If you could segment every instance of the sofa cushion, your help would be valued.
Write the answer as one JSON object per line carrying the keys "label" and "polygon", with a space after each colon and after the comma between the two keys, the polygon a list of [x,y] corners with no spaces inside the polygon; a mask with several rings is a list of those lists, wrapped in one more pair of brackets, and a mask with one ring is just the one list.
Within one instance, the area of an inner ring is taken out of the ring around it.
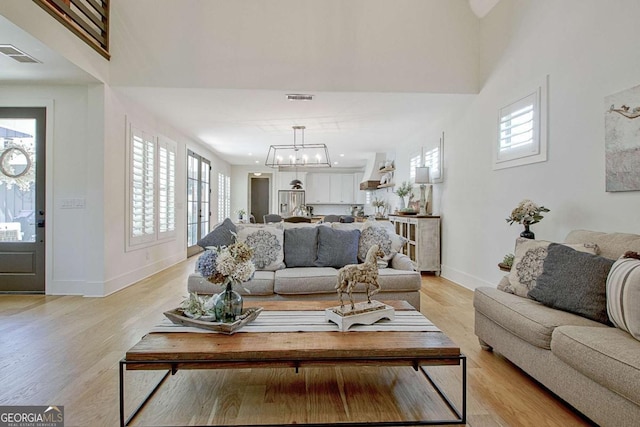
{"label": "sofa cushion", "polygon": [[[242,295],[250,295],[259,296],[272,295],[274,292],[274,273],[270,271],[256,271],[253,278],[250,281],[234,286],[234,289]],[[222,286],[214,284],[204,278],[198,273],[192,273],[188,279],[188,292],[196,292],[199,294],[218,294],[224,290]]]}
{"label": "sofa cushion", "polygon": [[419,272],[411,270],[398,270],[390,268],[385,268],[383,269],[379,269],[378,282],[381,288],[380,293],[389,292],[419,291],[421,287],[421,277]]}
{"label": "sofa cushion", "polygon": [[550,244],[543,271],[538,278],[536,287],[529,291],[528,296],[533,299],[553,308],[571,312],[605,324],[609,323],[606,301],[606,280],[612,265],[614,261],[603,257],[577,251],[561,244]]}
{"label": "sofa cushion", "polygon": [[607,312],[610,320],[617,327],[629,333],[635,338],[640,340],[640,260],[629,258],[623,258],[615,261],[608,275],[606,284],[607,304]]}
{"label": "sofa cushion", "polygon": [[281,270],[275,272],[274,285],[274,292],[283,295],[310,294],[336,293],[336,301],[337,297],[335,286],[337,282],[337,269],[329,267],[301,267],[299,268],[288,268]]}
{"label": "sofa cushion", "polygon": [[281,228],[269,226],[243,226],[238,228],[238,242],[244,242],[255,251],[252,260],[257,270],[273,271],[285,268],[283,244],[284,244],[284,232]]}
{"label": "sofa cushion", "polygon": [[340,268],[346,265],[358,263],[357,257],[359,237],[360,237],[360,230],[339,230],[324,226],[318,227],[318,252],[315,266],[320,267],[329,267]]}
{"label": "sofa cushion", "polygon": [[550,349],[551,337],[554,329],[559,326],[568,325],[607,327],[602,324],[571,313],[547,307],[533,300],[500,291],[494,288],[480,287],[474,291],[474,306],[476,310],[506,330],[529,343],[535,346],[545,349]]}
{"label": "sofa cushion", "polygon": [[632,338],[628,333],[612,327],[597,327],[562,326],[555,329],[551,343],[551,349],[554,355],[575,369],[602,386],[615,392],[640,406],[640,342]]}
{"label": "sofa cushion", "polygon": [[229,246],[235,242],[235,235],[237,232],[237,228],[229,218],[226,218],[223,222],[219,224],[208,234],[197,242],[197,245],[204,248],[211,247]]}
{"label": "sofa cushion", "polygon": [[396,234],[392,224],[385,226],[382,222],[376,221],[367,221],[362,229],[358,249],[358,259],[363,262],[370,248],[374,245],[378,245],[384,254],[381,261],[380,267],[387,267],[388,263],[401,249],[407,242],[407,239]]}
{"label": "sofa cushion", "polygon": [[[509,274],[509,282],[499,288],[506,292],[525,297],[527,297],[530,290],[536,286],[536,281],[544,269],[544,263],[547,256],[549,246],[552,242],[541,240],[535,240],[519,238],[516,241],[515,254],[513,265]],[[573,249],[594,254],[597,254],[597,245],[588,243],[580,243],[573,245],[568,245]]]}
{"label": "sofa cushion", "polygon": [[581,230],[572,230],[565,239],[565,242],[572,244],[577,243],[592,242],[598,245],[599,249],[599,255],[612,259],[617,259],[623,255],[626,251],[631,251],[640,252],[640,235],[636,234],[620,233],[609,233]]}
{"label": "sofa cushion", "polygon": [[313,267],[317,257],[318,233],[317,227],[312,227],[294,228],[284,230],[284,261],[287,268],[298,267]]}

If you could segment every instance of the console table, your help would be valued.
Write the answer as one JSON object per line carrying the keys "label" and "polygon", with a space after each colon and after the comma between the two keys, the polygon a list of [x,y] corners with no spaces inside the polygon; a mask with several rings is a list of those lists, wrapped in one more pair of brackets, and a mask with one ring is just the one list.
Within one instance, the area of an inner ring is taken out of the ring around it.
{"label": "console table", "polygon": [[441,236],[440,232],[441,226],[441,220],[440,216],[428,215],[424,216],[418,215],[390,215],[389,219],[394,225],[397,234],[406,238],[408,242],[402,250],[415,264],[418,271],[429,271],[440,275],[441,267],[440,257],[441,253],[440,246]]}

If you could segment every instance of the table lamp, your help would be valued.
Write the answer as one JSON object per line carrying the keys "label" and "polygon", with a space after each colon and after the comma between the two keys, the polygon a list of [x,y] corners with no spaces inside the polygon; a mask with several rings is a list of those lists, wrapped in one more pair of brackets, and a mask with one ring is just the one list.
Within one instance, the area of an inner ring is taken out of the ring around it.
{"label": "table lamp", "polygon": [[419,215],[427,215],[427,207],[426,190],[427,184],[430,184],[430,176],[429,167],[416,167],[416,173],[415,184],[420,184],[420,197],[419,206],[420,208]]}

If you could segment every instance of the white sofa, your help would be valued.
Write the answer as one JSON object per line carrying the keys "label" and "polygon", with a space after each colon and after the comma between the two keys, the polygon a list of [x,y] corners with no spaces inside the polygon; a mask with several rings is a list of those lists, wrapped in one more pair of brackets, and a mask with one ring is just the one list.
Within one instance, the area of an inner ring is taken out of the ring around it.
{"label": "white sofa", "polygon": [[[287,267],[273,271],[256,271],[253,279],[233,289],[241,293],[246,301],[275,300],[337,300],[336,285],[338,268],[332,267],[324,267],[307,266],[303,267]],[[389,262],[388,268],[379,268],[379,283],[382,290],[374,297],[379,300],[405,300],[417,309],[420,310],[420,297],[421,277],[419,272],[415,271],[414,264],[406,255],[395,253]],[[188,277],[188,291],[200,294],[212,294],[221,292],[220,287],[209,282],[196,272]],[[308,224],[285,224],[280,225],[285,228],[310,227],[332,227],[342,229],[363,229],[363,223],[343,224],[339,223],[314,225]],[[366,299],[364,286],[359,285],[354,292],[354,299],[360,301]],[[289,243],[285,237],[284,246]]]}
{"label": "white sofa", "polygon": [[[640,342],[631,335],[623,330],[570,313],[545,306],[536,301],[489,287],[482,287],[475,290],[474,300],[475,314],[475,333],[484,349],[499,352],[554,393],[591,419],[600,425],[616,427],[637,426],[640,421]],[[599,246],[601,256],[616,260],[627,251],[640,252],[640,234],[605,233],[577,230],[568,235],[564,242],[573,244],[593,242]],[[506,275],[501,284],[510,279]]]}

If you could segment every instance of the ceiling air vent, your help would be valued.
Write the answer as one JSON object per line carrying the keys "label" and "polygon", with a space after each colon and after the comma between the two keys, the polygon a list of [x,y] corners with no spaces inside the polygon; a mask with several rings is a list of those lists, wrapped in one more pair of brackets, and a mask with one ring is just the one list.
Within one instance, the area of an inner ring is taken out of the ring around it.
{"label": "ceiling air vent", "polygon": [[287,100],[292,101],[309,101],[313,100],[314,95],[304,94],[287,94],[286,96]]}
{"label": "ceiling air vent", "polygon": [[21,63],[41,63],[31,56],[11,45],[7,44],[0,44],[0,53]]}

